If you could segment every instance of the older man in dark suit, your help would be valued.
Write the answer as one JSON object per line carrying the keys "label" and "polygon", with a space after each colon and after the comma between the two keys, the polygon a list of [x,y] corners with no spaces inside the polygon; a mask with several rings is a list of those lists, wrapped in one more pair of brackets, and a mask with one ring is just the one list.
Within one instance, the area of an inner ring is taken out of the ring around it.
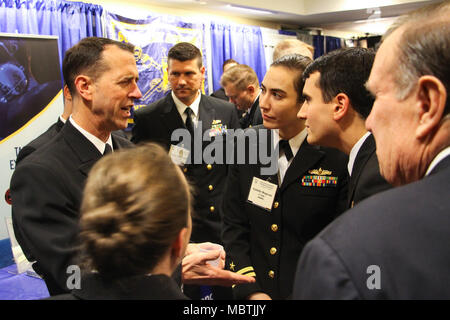
{"label": "older man in dark suit", "polygon": [[51,294],[67,292],[67,267],[74,262],[80,203],[85,180],[91,167],[103,154],[132,144],[125,139],[111,135],[111,131],[125,128],[135,99],[141,98],[141,93],[137,86],[138,73],[133,54],[134,46],[103,38],[85,38],[66,52],[63,64],[63,74],[73,99],[73,113],[58,135],[19,163],[12,177],[11,183],[12,211],[15,233],[19,243],[30,261],[37,260],[33,267],[44,279]]}
{"label": "older man in dark suit", "polygon": [[[290,297],[295,271],[295,264],[305,244],[345,209],[347,189],[346,155],[336,150],[311,146],[306,142],[307,133],[302,120],[297,119],[296,115],[302,104],[302,73],[311,60],[301,55],[287,55],[274,62],[271,66],[262,82],[262,90],[260,102],[264,125],[247,129],[244,135],[238,137],[237,150],[244,145],[246,159],[242,159],[242,152],[236,151],[237,163],[231,167],[224,198],[224,224],[223,237],[228,259],[227,267],[239,274],[250,275],[256,277],[256,283],[235,286],[234,291],[236,299],[285,299]],[[264,159],[268,151],[272,153],[271,162]]]}
{"label": "older man in dark suit", "polygon": [[305,121],[308,132],[308,142],[312,144],[336,148],[349,155],[348,169],[350,177],[349,183],[348,208],[352,207],[360,201],[376,193],[386,190],[391,187],[379,173],[378,162],[375,151],[375,142],[372,135],[365,129],[365,120],[371,111],[374,99],[365,88],[365,84],[369,76],[375,55],[373,50],[362,48],[347,48],[334,51],[315,60],[304,72],[305,86],[303,90],[305,101],[297,116]]}
{"label": "older man in dark suit", "polygon": [[376,151],[382,176],[396,188],[378,194],[360,203],[333,223],[306,246],[298,263],[293,297],[297,299],[450,299],[450,250],[448,244],[450,240],[450,80],[450,54],[447,49],[450,45],[450,3],[446,1],[420,9],[399,20],[385,35],[377,54],[366,86],[375,97],[373,108],[366,122],[367,129],[373,133],[377,147]]}

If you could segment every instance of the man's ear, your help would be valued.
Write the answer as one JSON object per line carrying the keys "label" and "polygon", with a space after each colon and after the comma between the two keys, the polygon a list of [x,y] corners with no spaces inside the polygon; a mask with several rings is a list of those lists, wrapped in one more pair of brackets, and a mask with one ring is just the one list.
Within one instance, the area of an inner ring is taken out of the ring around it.
{"label": "man's ear", "polygon": [[441,81],[436,77],[427,75],[419,78],[418,85],[417,97],[419,117],[419,123],[416,129],[416,137],[420,139],[424,138],[437,129],[442,118],[445,109],[447,97],[447,92],[445,87]]}
{"label": "man's ear", "polygon": [[336,122],[337,121],[343,118],[347,113],[350,106],[350,100],[348,96],[344,93],[338,93],[333,100],[333,105],[334,103],[333,110],[333,118]]}
{"label": "man's ear", "polygon": [[205,69],[206,71],[205,66],[202,66],[200,69],[201,75],[202,73],[203,80],[205,80]]}
{"label": "man's ear", "polygon": [[253,94],[256,90],[255,86],[252,84],[251,84],[247,86],[247,91],[251,94]]}
{"label": "man's ear", "polygon": [[74,83],[77,91],[82,98],[87,100],[91,100],[92,98],[93,83],[92,79],[88,76],[82,75],[80,75],[75,78]]}

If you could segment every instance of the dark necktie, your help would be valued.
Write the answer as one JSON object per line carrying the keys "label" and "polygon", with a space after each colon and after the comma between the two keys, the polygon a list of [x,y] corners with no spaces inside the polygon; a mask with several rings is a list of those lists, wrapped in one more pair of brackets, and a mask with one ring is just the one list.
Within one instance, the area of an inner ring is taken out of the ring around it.
{"label": "dark necktie", "polygon": [[288,140],[280,140],[279,143],[279,150],[283,150],[284,154],[289,162],[293,157],[293,154],[289,144]]}
{"label": "dark necktie", "polygon": [[111,146],[107,143],[106,142],[105,149],[103,155],[106,155],[112,152],[112,150]]}
{"label": "dark necktie", "polygon": [[186,127],[191,134],[192,136],[194,133],[194,126],[192,118],[193,110],[189,107],[188,106],[185,110],[185,114],[187,115],[186,122]]}

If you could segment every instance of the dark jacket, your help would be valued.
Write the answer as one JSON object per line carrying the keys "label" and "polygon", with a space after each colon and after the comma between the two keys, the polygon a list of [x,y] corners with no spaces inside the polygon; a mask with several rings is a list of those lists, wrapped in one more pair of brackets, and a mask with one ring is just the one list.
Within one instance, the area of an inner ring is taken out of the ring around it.
{"label": "dark jacket", "polygon": [[366,139],[359,150],[355,159],[351,175],[349,181],[349,192],[348,196],[347,207],[350,208],[359,202],[372,195],[393,187],[381,176],[379,169],[379,165],[376,153],[376,147],[374,138],[371,133]]}
{"label": "dark jacket", "polygon": [[[44,279],[51,295],[67,292],[66,281],[67,276],[66,269],[71,263],[76,251],[76,239],[78,232],[79,213],[85,181],[90,169],[102,156],[98,149],[77,130],[69,121],[54,138],[21,161],[17,166],[11,180],[12,216],[15,235],[29,261],[38,261],[32,266]],[[113,135],[112,140],[114,149],[133,146],[129,141]]]}
{"label": "dark jacket", "polygon": [[165,275],[157,274],[159,275],[141,276],[129,277],[118,280],[103,279],[99,274],[92,274],[83,275],[80,282],[80,289],[75,289],[69,294],[60,295],[49,298],[48,300],[184,300],[188,299],[181,291],[181,289],[172,278]]}
{"label": "dark jacket", "polygon": [[403,300],[416,299],[450,299],[450,251],[447,246],[450,241],[450,157],[446,157],[432,170],[431,174],[416,182],[379,193],[361,202],[330,225],[306,246],[298,263],[293,294],[293,299],[399,299]]}

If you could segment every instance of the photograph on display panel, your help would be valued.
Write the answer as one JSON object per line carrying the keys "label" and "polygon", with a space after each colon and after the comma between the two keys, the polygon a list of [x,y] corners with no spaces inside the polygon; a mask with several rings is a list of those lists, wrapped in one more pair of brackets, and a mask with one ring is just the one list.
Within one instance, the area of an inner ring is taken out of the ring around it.
{"label": "photograph on display panel", "polygon": [[13,134],[20,129],[44,109],[56,96],[62,87],[61,77],[58,54],[58,44],[54,39],[28,38],[24,38],[16,36],[0,35],[0,141]]}

